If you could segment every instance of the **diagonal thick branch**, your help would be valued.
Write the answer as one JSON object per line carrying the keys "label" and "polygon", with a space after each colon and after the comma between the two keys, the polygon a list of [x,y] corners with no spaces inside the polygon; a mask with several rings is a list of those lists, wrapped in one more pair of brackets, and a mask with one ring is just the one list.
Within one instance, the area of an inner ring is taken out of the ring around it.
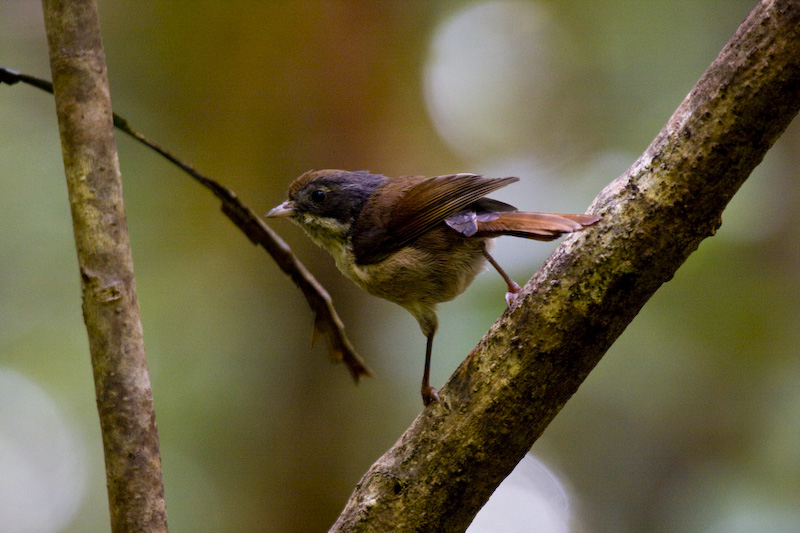
{"label": "diagonal thick branch", "polygon": [[515,306],[503,315],[440,391],[445,404],[435,404],[420,415],[400,439],[364,474],[332,531],[463,531],[502,479],[512,470],[651,296],[719,226],[725,206],[800,109],[800,5],[789,0],[765,0],[759,3],[641,157],[597,197],[590,211],[604,218],[598,225],[566,239],[524,289]]}

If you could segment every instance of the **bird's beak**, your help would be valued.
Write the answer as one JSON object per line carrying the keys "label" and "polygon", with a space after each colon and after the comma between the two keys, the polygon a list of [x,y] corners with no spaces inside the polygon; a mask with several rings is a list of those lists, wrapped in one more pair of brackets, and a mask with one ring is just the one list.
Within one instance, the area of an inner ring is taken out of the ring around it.
{"label": "bird's beak", "polygon": [[264,217],[268,218],[289,217],[295,214],[294,205],[293,201],[287,200],[287,201],[277,206],[269,211]]}

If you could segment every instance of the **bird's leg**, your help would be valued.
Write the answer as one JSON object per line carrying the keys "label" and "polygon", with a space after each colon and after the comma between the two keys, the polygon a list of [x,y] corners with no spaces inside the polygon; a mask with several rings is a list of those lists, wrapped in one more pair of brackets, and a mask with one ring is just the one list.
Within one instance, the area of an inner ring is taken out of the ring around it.
{"label": "bird's leg", "polygon": [[434,332],[427,334],[427,340],[425,362],[423,377],[422,379],[421,392],[423,403],[426,406],[434,402],[440,403],[441,401],[437,390],[430,385],[430,365]]}
{"label": "bird's leg", "polygon": [[508,291],[505,296],[507,304],[510,307],[513,301],[521,290],[521,287],[512,279],[505,272],[487,251],[485,244],[482,250],[483,254],[488,261],[498,272],[503,278],[507,284],[508,288]]}

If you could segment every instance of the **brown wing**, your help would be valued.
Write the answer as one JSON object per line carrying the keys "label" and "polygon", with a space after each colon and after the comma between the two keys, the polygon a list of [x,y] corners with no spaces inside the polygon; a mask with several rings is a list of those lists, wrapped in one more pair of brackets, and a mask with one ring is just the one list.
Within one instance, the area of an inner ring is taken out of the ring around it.
{"label": "brown wing", "polygon": [[515,211],[499,213],[496,219],[488,221],[479,221],[476,236],[481,237],[489,236],[510,235],[544,241],[554,240],[563,234],[577,231],[598,221],[600,217],[593,215],[563,214],[549,213],[524,212]]}
{"label": "brown wing", "polygon": [[[517,177],[489,178],[472,174],[455,174],[420,179],[402,193],[390,215],[382,214],[375,210],[372,197],[365,207],[357,223],[359,231],[354,231],[353,250],[358,264],[370,264],[378,262],[410,243],[439,224],[447,218],[488,194],[513,182],[518,181]],[[379,199],[379,195],[375,194],[375,200]],[[382,223],[375,224],[380,218]]]}

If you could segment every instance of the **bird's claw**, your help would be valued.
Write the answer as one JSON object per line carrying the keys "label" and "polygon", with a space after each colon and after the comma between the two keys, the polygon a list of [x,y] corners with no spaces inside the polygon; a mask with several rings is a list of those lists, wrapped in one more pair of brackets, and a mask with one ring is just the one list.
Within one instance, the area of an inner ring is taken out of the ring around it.
{"label": "bird's claw", "polygon": [[423,386],[421,391],[422,395],[423,405],[427,406],[434,402],[441,403],[441,400],[438,391],[430,385],[426,385],[428,386]]}
{"label": "bird's claw", "polygon": [[521,291],[521,288],[516,283],[512,286],[509,286],[508,291],[505,295],[505,299],[509,308],[511,307],[513,302]]}

